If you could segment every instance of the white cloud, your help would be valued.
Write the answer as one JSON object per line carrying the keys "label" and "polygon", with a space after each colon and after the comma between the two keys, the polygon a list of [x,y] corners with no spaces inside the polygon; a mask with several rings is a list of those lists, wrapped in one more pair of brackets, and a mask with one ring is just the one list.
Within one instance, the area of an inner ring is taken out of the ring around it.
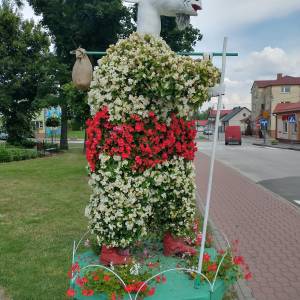
{"label": "white cloud", "polygon": [[274,48],[267,46],[261,51],[252,52],[245,60],[240,62],[233,70],[238,73],[239,76],[242,76],[252,80],[259,79],[269,79],[274,77],[278,73],[282,73],[287,75],[296,76],[300,76],[299,64],[300,62],[300,55],[294,54],[287,54],[283,49],[279,48]]}
{"label": "white cloud", "polygon": [[209,32],[223,32],[224,30],[239,29],[240,27],[271,19],[283,17],[300,10],[300,0],[230,0],[203,0],[203,10],[197,18],[193,18],[192,22],[197,27]]}
{"label": "white cloud", "polygon": [[[245,106],[249,108],[251,107],[251,97],[250,90],[252,85],[255,80],[264,79],[276,79],[277,73],[282,73],[285,75],[296,76],[300,76],[300,71],[299,67],[300,63],[300,53],[289,54],[280,48],[273,48],[267,45],[264,49],[250,53],[247,57],[238,59],[237,63],[229,64],[228,76],[225,81],[226,87],[226,95],[224,98],[224,103],[227,109],[236,106]],[[216,104],[216,99],[211,102]]]}

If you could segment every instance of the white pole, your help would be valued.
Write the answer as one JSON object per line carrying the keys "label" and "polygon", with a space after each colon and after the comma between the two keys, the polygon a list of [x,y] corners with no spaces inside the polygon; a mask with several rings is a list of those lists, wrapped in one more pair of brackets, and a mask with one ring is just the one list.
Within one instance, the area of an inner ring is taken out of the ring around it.
{"label": "white pole", "polygon": [[[203,260],[207,231],[208,220],[210,205],[211,195],[213,175],[217,143],[218,133],[219,127],[220,113],[222,102],[222,93],[220,93],[218,97],[218,103],[216,119],[215,126],[214,134],[214,138],[212,152],[210,164],[210,168],[208,186],[206,200],[205,214],[204,218],[202,234],[202,239],[198,267],[198,274],[202,273]],[[226,57],[228,38],[225,36],[223,45],[222,66],[222,70],[220,82],[220,86],[224,85],[226,66]]]}

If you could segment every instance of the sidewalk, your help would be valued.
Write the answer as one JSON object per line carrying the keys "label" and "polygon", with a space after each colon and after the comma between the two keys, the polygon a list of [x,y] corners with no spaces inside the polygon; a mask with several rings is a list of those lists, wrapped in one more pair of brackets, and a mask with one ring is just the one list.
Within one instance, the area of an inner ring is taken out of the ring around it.
{"label": "sidewalk", "polygon": [[[230,241],[237,239],[240,241],[240,250],[248,263],[254,278],[248,283],[256,300],[300,300],[300,274],[297,269],[300,265],[300,210],[292,205],[287,201],[280,198],[251,181],[236,171],[216,161],[210,218],[217,228],[224,232]],[[207,185],[209,165],[209,157],[199,152],[196,159],[197,187],[201,200],[205,199]]]}
{"label": "sidewalk", "polygon": [[253,145],[258,146],[267,147],[283,149],[291,150],[300,151],[300,144],[295,144],[279,143],[275,145],[272,144],[271,141],[267,140],[265,145],[263,141],[255,141],[253,144]]}

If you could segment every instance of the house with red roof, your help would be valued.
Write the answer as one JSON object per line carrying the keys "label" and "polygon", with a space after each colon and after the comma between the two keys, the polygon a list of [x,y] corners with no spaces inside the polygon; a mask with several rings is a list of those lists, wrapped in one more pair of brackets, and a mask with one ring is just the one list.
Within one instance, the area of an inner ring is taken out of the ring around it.
{"label": "house with red roof", "polygon": [[300,102],[296,103],[281,103],[277,104],[275,108],[273,113],[276,118],[276,138],[281,141],[295,143],[300,143]]}
{"label": "house with red roof", "polygon": [[254,81],[251,91],[252,97],[252,121],[253,127],[259,127],[259,120],[263,118],[268,120],[268,131],[271,136],[276,138],[277,131],[276,127],[277,122],[276,115],[274,112],[278,104],[283,103],[295,103],[300,102],[300,77],[284,76],[281,74],[277,74],[277,78],[273,80],[258,80]]}
{"label": "house with red roof", "polygon": [[198,120],[196,121],[197,131],[199,132],[203,132],[204,128],[207,126],[208,122],[208,120]]}
{"label": "house with red roof", "polygon": [[[214,130],[215,126],[216,118],[217,114],[217,110],[211,109],[209,113],[207,127],[212,130]],[[220,123],[221,131],[225,131],[223,130],[222,121],[222,120],[224,117],[232,112],[232,110],[220,110]]]}

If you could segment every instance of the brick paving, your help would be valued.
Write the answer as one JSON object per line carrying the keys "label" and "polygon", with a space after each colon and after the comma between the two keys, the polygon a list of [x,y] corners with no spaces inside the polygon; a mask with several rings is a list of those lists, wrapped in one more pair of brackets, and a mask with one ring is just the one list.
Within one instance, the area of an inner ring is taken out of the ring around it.
{"label": "brick paving", "polygon": [[[224,232],[230,241],[238,239],[240,243],[239,249],[249,265],[254,277],[248,284],[256,300],[300,300],[300,209],[251,181],[243,175],[219,162],[216,162],[210,216],[216,227]],[[197,189],[203,205],[206,193],[210,157],[198,152],[196,159]]]}

